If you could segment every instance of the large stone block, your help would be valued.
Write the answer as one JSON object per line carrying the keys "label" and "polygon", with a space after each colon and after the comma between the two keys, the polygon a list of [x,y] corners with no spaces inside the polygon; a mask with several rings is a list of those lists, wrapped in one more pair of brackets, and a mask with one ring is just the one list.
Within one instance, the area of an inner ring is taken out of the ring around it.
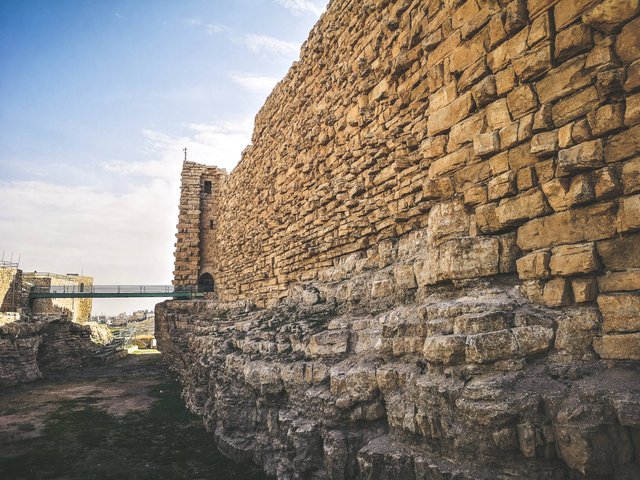
{"label": "large stone block", "polygon": [[627,236],[608,239],[596,243],[597,250],[605,269],[612,271],[640,268],[640,234],[632,234]]}
{"label": "large stone block", "polygon": [[447,335],[445,336],[436,336],[426,338],[423,349],[423,354],[426,360],[433,363],[445,364],[447,365],[460,363],[464,360],[465,352],[465,347],[466,335]]}
{"label": "large stone block", "polygon": [[558,155],[557,176],[563,176],[577,172],[596,168],[604,164],[604,152],[601,140],[592,140],[594,141],[585,142],[565,150],[561,150]]}
{"label": "large stone block", "polygon": [[617,38],[615,46],[616,52],[623,63],[628,64],[640,58],[640,18],[636,18],[636,19],[626,24]]}
{"label": "large stone block", "polygon": [[517,237],[518,246],[524,251],[535,250],[563,244],[574,243],[604,239],[616,236],[615,216],[617,207],[615,202],[605,202],[558,213],[542,218],[534,219],[519,227]]}
{"label": "large stone block", "polygon": [[595,87],[589,87],[581,91],[558,101],[552,108],[552,116],[555,126],[559,127],[581,116],[585,115],[596,108],[600,105],[600,99],[597,91]]}
{"label": "large stone block", "polygon": [[598,296],[597,302],[603,317],[603,332],[607,333],[618,332],[636,332],[640,331],[640,296],[636,293],[621,293],[617,294],[602,294]]}
{"label": "large stone block", "polygon": [[466,361],[472,363],[490,363],[498,360],[512,358],[518,356],[518,345],[514,336],[510,330],[506,329],[498,331],[468,336],[466,346],[465,353]]}
{"label": "large stone block", "polygon": [[433,241],[437,243],[441,241],[454,237],[468,236],[470,225],[470,216],[462,202],[456,201],[445,202],[439,203],[433,207],[429,213],[428,222],[428,230]]}
{"label": "large stone block", "polygon": [[430,135],[434,135],[448,130],[453,126],[467,117],[471,111],[473,104],[473,99],[471,93],[467,92],[445,107],[430,115],[428,119],[427,126]]}
{"label": "large stone block", "polygon": [[518,274],[521,280],[545,279],[550,276],[550,267],[549,269],[550,253],[547,249],[542,251],[537,251],[519,258],[516,262]]}
{"label": "large stone block", "polygon": [[555,40],[555,48],[554,52],[556,61],[561,62],[587,50],[593,46],[593,37],[591,29],[585,25],[579,23],[558,33]]}
{"label": "large stone block", "polygon": [[635,125],[627,130],[610,137],[606,140],[604,150],[604,159],[609,163],[618,161],[633,157],[639,153],[640,153],[640,125]]}
{"label": "large stone block", "polygon": [[593,272],[599,268],[599,264],[596,253],[595,247],[593,243],[585,243],[587,244],[567,245],[557,247],[552,249],[552,255],[549,265],[553,276],[568,276]]}
{"label": "large stone block", "polygon": [[542,299],[545,305],[552,307],[557,307],[570,304],[571,298],[571,294],[572,292],[570,282],[564,278],[555,278],[545,283],[543,293]]}
{"label": "large stone block", "polygon": [[566,210],[577,205],[589,202],[595,198],[595,191],[590,174],[581,174],[571,178],[556,178],[541,185],[542,190],[545,195],[547,200],[555,212]]}
{"label": "large stone block", "polygon": [[501,200],[500,203],[496,209],[496,213],[498,221],[501,225],[511,225],[549,213],[551,211],[546,202],[545,198],[540,189],[533,189],[514,197]]}
{"label": "large stone block", "polygon": [[500,243],[497,238],[477,237],[468,237],[459,239],[447,241],[437,246],[430,247],[416,262],[414,267],[418,285],[423,286],[437,283],[441,281],[458,279],[467,279],[495,275],[499,273],[500,253]]}
{"label": "large stone block", "polygon": [[601,292],[605,293],[612,292],[629,291],[640,290],[640,270],[631,270],[633,271],[613,272],[608,272],[603,276],[598,277],[598,287]]}
{"label": "large stone block", "polygon": [[640,360],[640,333],[627,333],[629,334],[607,335],[603,335],[601,339],[594,340],[594,347],[597,353],[604,359],[627,360]]}
{"label": "large stone block", "polygon": [[553,329],[544,327],[540,325],[531,325],[527,326],[513,328],[511,331],[518,346],[518,356],[529,356],[546,351],[551,347],[554,337],[554,333]]}
{"label": "large stone block", "polygon": [[617,226],[619,233],[640,229],[640,195],[634,195],[636,196],[626,197],[621,199],[617,217]]}
{"label": "large stone block", "polygon": [[640,0],[604,0],[582,15],[582,22],[606,33],[612,33],[624,23],[635,15],[640,11]]}
{"label": "large stone block", "polygon": [[594,75],[585,68],[586,58],[584,54],[564,63],[552,70],[545,76],[536,83],[536,91],[539,99],[542,104],[548,104],[588,86],[593,82]]}

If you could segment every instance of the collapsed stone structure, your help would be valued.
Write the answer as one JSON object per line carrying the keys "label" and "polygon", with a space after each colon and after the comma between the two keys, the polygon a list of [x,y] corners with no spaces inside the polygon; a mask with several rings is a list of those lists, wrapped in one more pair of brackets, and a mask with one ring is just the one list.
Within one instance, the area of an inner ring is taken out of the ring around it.
{"label": "collapsed stone structure", "polygon": [[111,340],[111,334],[106,327],[93,323],[83,325],[57,317],[37,317],[27,320],[22,320],[0,325],[0,387],[9,387],[21,383],[33,381],[51,373],[88,364]]}
{"label": "collapsed stone structure", "polygon": [[184,381],[186,403],[201,416],[224,452],[237,459],[254,461],[279,478],[381,479],[474,478],[636,478],[640,470],[640,6],[636,0],[380,0],[333,0],[303,46],[301,57],[273,92],[256,118],[252,142],[233,173],[185,162],[176,249],[175,285],[205,283],[213,289],[210,300],[166,302],[156,308],[156,333],[160,346]]}

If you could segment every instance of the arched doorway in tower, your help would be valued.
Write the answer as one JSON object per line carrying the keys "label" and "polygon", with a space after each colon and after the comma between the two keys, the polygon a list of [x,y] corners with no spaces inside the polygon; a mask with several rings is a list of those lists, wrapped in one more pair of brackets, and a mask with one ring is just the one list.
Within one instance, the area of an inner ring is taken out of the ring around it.
{"label": "arched doorway in tower", "polygon": [[205,273],[199,276],[198,283],[198,292],[213,292],[215,288],[215,283],[213,278],[210,273]]}

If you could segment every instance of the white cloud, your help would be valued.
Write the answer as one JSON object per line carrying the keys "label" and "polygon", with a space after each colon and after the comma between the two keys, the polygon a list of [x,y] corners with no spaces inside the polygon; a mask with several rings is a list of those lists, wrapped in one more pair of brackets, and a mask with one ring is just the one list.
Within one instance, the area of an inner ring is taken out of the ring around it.
{"label": "white cloud", "polygon": [[327,1],[295,0],[275,0],[281,5],[296,15],[307,14],[311,14],[319,16],[326,10]]}
{"label": "white cloud", "polygon": [[202,25],[202,21],[198,18],[190,17],[192,18],[184,18],[183,21],[185,23],[188,25],[195,26],[200,26]]}
{"label": "white cloud", "polygon": [[211,124],[193,123],[185,127],[185,132],[181,135],[170,135],[157,130],[146,129],[142,132],[146,139],[146,144],[142,154],[151,159],[132,162],[115,161],[102,163],[102,167],[105,171],[122,175],[131,175],[170,180],[179,178],[180,170],[184,154],[182,149],[187,148],[188,159],[199,163],[212,164],[231,171],[240,159],[240,155],[243,149],[250,143],[253,126],[253,120],[249,117],[237,120],[223,120]]}
{"label": "white cloud", "polygon": [[230,77],[235,83],[252,92],[263,95],[269,94],[273,89],[279,80],[277,77],[247,73],[238,72],[230,74]]}
{"label": "white cloud", "polygon": [[248,49],[254,53],[272,53],[286,56],[297,55],[300,49],[300,45],[301,44],[282,40],[267,35],[247,34],[242,37],[242,42]]}
{"label": "white cloud", "polygon": [[227,26],[220,24],[207,24],[205,27],[208,33],[212,34],[216,34],[226,32],[230,30]]}
{"label": "white cloud", "polygon": [[[0,209],[0,229],[2,233],[2,248],[8,251],[12,250],[21,254],[21,267],[26,270],[52,271],[58,273],[83,272],[94,277],[96,284],[168,284],[171,280],[173,247],[179,190],[178,181],[154,179],[148,182],[130,185],[124,193],[115,193],[93,187],[77,186],[64,186],[41,181],[22,181],[0,182],[4,202],[13,207]],[[126,308],[117,299],[101,304],[100,309],[116,312]],[[149,308],[154,302],[139,303],[128,305]]]}

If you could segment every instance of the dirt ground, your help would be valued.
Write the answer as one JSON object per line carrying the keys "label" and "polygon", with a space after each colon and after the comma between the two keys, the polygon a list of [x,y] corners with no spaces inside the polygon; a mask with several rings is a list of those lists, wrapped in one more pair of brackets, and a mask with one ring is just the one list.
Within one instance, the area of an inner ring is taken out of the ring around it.
{"label": "dirt ground", "polygon": [[267,478],[251,467],[236,465],[217,452],[211,435],[205,432],[198,418],[186,411],[180,398],[180,388],[162,364],[160,354],[137,354],[113,363],[66,373],[14,388],[0,390],[0,480],[33,479],[170,479],[257,480]]}

